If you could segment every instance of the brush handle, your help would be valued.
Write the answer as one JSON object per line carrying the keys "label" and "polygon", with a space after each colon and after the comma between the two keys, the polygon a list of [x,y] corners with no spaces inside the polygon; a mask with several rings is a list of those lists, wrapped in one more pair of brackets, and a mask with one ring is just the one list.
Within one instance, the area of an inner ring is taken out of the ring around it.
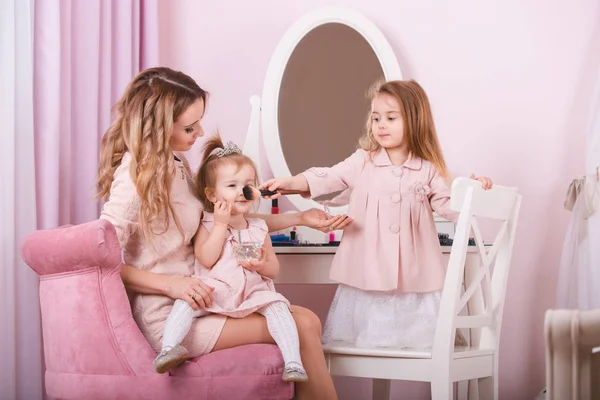
{"label": "brush handle", "polygon": [[264,190],[260,190],[261,196],[271,196],[276,194],[279,193],[282,195],[304,194],[305,192],[297,190],[278,189],[274,191],[265,190],[263,189]]}

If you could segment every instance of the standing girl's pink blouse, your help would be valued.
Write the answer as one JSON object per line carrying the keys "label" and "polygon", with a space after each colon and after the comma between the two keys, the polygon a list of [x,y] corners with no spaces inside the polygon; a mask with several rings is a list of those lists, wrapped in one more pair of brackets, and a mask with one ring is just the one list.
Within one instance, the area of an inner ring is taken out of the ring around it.
{"label": "standing girl's pink blouse", "polygon": [[417,292],[430,292],[442,289],[445,271],[433,216],[433,211],[448,219],[454,218],[454,213],[449,210],[449,192],[447,184],[430,162],[412,156],[401,166],[393,166],[384,149],[376,153],[371,160],[368,152],[360,149],[345,160],[330,168],[312,168],[303,173],[309,184],[312,198],[348,188],[352,190],[348,212],[354,219],[353,225],[346,229],[331,268],[331,278],[341,283],[365,290],[378,291]]}

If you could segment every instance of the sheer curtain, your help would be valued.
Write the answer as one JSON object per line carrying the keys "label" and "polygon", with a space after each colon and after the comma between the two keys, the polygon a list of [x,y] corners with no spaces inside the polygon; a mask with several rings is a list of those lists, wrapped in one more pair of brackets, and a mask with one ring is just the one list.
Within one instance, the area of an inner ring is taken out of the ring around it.
{"label": "sheer curtain", "polygon": [[595,196],[593,200],[596,209],[594,214],[587,220],[588,234],[588,257],[589,262],[584,276],[580,277],[583,289],[582,291],[583,303],[581,308],[588,309],[600,308],[600,186],[599,182],[600,166],[600,65],[597,72],[596,82],[592,106],[592,121],[588,135],[587,148],[587,158],[586,169],[589,177],[590,175],[595,184]]}
{"label": "sheer curtain", "polygon": [[567,230],[561,260],[557,293],[557,307],[561,308],[586,310],[600,308],[600,186],[599,182],[600,152],[600,69],[599,67],[591,109],[592,115],[590,127],[587,138],[586,173],[584,177],[573,180],[570,189],[571,196],[567,196],[567,203],[570,199],[572,205],[571,219]]}
{"label": "sheer curtain", "polygon": [[38,399],[42,397],[42,365],[41,332],[38,303],[37,276],[22,262],[19,251],[21,241],[25,235],[36,228],[35,179],[34,169],[33,76],[33,0],[5,0],[0,10],[0,170],[2,189],[0,193],[0,230],[1,234],[0,277],[0,359],[2,363],[0,370],[0,397],[10,399]]}
{"label": "sheer curtain", "polygon": [[52,228],[66,224],[76,224],[97,218],[100,204],[94,199],[96,171],[100,138],[111,121],[111,108],[133,76],[143,69],[158,64],[158,0],[2,0],[0,11],[0,172],[2,187],[0,194],[0,231],[1,235],[0,276],[0,399],[39,399],[43,397],[43,364],[37,276],[22,262],[19,251],[23,237],[32,230]]}
{"label": "sheer curtain", "polygon": [[86,222],[98,216],[99,203],[94,200],[96,173],[100,139],[111,121],[111,107],[117,100],[133,76],[143,69],[158,64],[158,27],[157,0],[36,0],[34,89],[35,95],[35,152],[37,181],[38,227],[43,229],[65,224]]}

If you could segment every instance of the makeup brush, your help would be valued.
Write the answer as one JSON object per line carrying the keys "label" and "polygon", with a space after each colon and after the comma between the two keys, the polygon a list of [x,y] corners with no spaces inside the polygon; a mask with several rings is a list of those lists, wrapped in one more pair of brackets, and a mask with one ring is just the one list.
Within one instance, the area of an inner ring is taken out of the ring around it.
{"label": "makeup brush", "polygon": [[289,190],[281,189],[273,191],[266,190],[264,189],[260,190],[251,185],[246,185],[243,189],[243,195],[246,200],[254,200],[260,197],[269,197],[279,193],[283,195],[303,194],[303,192],[296,190]]}

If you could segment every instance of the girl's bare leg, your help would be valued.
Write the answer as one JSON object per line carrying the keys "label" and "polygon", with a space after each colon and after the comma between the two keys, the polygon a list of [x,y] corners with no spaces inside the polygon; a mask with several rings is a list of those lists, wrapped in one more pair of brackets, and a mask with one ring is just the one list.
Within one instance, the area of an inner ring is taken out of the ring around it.
{"label": "girl's bare leg", "polygon": [[[301,357],[309,378],[308,382],[296,383],[296,399],[301,400],[333,400],[337,398],[333,382],[327,368],[321,344],[321,324],[319,318],[311,311],[302,307],[292,306],[291,309],[299,334]],[[262,315],[253,314],[247,317],[239,319],[228,318],[213,351],[225,349],[247,344],[260,343],[275,343],[268,331],[266,320]]]}

